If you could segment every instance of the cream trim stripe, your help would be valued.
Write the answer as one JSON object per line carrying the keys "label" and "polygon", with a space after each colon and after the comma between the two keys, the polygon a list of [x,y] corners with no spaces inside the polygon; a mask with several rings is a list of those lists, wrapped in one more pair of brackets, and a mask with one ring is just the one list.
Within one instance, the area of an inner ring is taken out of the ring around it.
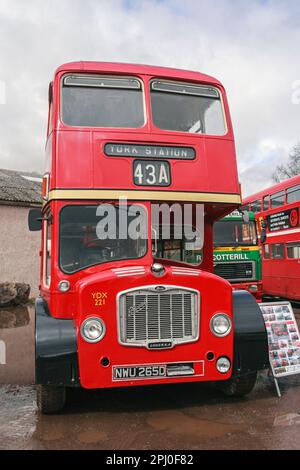
{"label": "cream trim stripe", "polygon": [[268,233],[267,234],[267,239],[271,237],[275,237],[277,236],[279,237],[283,235],[287,235],[296,233],[300,233],[300,228],[296,229],[294,229],[280,230]]}
{"label": "cream trim stripe", "polygon": [[179,201],[202,202],[213,202],[241,204],[241,199],[239,194],[187,192],[169,191],[117,190],[80,189],[55,189],[50,191],[48,201],[53,200],[67,199],[71,200],[78,199],[115,199],[126,198],[129,200],[136,200]]}
{"label": "cream trim stripe", "polygon": [[230,252],[243,251],[241,252],[246,253],[249,251],[259,251],[260,247],[257,245],[253,246],[249,246],[239,245],[236,247],[230,247],[226,246],[222,247],[214,247],[214,251],[217,252],[223,252],[225,251]]}

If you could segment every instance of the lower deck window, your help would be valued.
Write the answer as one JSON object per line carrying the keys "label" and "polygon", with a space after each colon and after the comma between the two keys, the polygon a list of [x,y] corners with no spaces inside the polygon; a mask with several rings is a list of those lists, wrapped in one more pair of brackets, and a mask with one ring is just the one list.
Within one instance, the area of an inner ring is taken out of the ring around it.
{"label": "lower deck window", "polygon": [[268,244],[265,244],[263,247],[264,260],[265,259],[270,259],[270,248]]}
{"label": "lower deck window", "polygon": [[177,237],[171,226],[170,235],[168,238],[163,237],[161,227],[159,230],[159,237],[156,246],[153,241],[154,258],[166,259],[188,263],[194,265],[198,265],[202,262],[203,258],[203,244],[201,241],[200,235],[197,232],[194,239],[190,240],[186,239],[183,232],[182,237]]}
{"label": "lower deck window", "polygon": [[284,259],[285,257],[284,248],[284,244],[282,243],[278,243],[280,244],[274,244],[270,245],[271,257],[273,259]]}
{"label": "lower deck window", "polygon": [[289,259],[300,259],[300,242],[297,242],[293,243],[287,243],[287,255]]}

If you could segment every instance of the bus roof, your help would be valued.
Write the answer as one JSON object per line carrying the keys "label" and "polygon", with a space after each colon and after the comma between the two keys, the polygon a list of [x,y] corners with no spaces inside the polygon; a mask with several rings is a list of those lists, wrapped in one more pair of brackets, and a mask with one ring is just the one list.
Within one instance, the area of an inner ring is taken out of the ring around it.
{"label": "bus roof", "polygon": [[173,78],[181,80],[198,81],[212,84],[222,86],[220,82],[215,78],[205,74],[198,72],[179,69],[166,67],[144,65],[140,64],[119,63],[88,61],[79,61],[77,62],[72,62],[63,64],[57,68],[55,74],[62,72],[89,72],[93,73],[97,72],[99,73],[104,72],[131,74],[136,74],[154,76],[158,76],[166,78]]}
{"label": "bus roof", "polygon": [[285,180],[281,182],[267,188],[261,191],[251,195],[243,199],[243,204],[246,204],[256,200],[260,199],[265,196],[271,194],[281,191],[293,186],[300,184],[300,175],[298,175],[291,178]]}
{"label": "bus roof", "polygon": [[[225,221],[232,220],[234,221],[239,220],[243,220],[243,214],[237,210],[234,210],[234,211],[227,215],[222,219],[221,220]],[[249,211],[248,212],[249,216],[249,220],[255,220],[255,215],[253,212]]]}

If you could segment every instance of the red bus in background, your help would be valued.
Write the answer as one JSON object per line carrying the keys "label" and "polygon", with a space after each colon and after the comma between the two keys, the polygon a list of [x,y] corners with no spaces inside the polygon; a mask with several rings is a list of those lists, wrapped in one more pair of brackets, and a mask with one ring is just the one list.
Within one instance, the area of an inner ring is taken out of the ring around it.
{"label": "red bus in background", "polygon": [[[257,371],[268,366],[267,338],[261,312],[252,295],[245,291],[233,291],[229,282],[213,274],[213,223],[239,206],[240,198],[233,133],[225,90],[218,80],[200,73],[151,66],[92,62],[74,62],[59,67],[50,86],[43,211],[30,211],[29,225],[32,230],[42,230],[41,275],[40,297],[36,300],[36,377],[39,407],[43,413],[55,413],[65,405],[66,387],[101,388],[152,385],[163,383],[211,381],[221,383],[225,392],[232,395],[243,395],[250,392],[255,383]],[[189,204],[193,218],[201,204],[203,233],[201,243],[174,236],[179,224],[169,219],[169,238],[160,235],[165,226],[153,223],[154,207],[162,202],[168,214],[172,213],[174,203],[181,208]],[[118,217],[109,229],[119,233],[108,239],[99,238],[98,227],[107,205]],[[137,208],[146,237],[140,239],[127,236],[133,205]],[[126,237],[120,235],[120,226],[126,229]]]}
{"label": "red bus in background", "polygon": [[243,208],[255,212],[259,228],[265,227],[266,235],[266,240],[262,245],[262,265],[263,291],[265,295],[277,296],[294,300],[300,300],[300,183],[300,175],[298,175],[248,197],[243,200]]}

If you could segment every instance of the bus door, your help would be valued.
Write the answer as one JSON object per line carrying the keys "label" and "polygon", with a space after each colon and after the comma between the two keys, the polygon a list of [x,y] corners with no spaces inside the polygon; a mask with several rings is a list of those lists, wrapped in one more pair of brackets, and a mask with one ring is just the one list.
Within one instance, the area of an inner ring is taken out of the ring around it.
{"label": "bus door", "polygon": [[286,242],[286,253],[287,259],[286,258],[287,281],[287,293],[286,297],[293,299],[300,300],[300,241],[293,242]]}
{"label": "bus door", "polygon": [[277,296],[286,297],[288,279],[287,278],[287,273],[285,256],[284,243],[269,243],[264,245],[264,251],[263,276],[263,280],[264,292],[267,294]]}

